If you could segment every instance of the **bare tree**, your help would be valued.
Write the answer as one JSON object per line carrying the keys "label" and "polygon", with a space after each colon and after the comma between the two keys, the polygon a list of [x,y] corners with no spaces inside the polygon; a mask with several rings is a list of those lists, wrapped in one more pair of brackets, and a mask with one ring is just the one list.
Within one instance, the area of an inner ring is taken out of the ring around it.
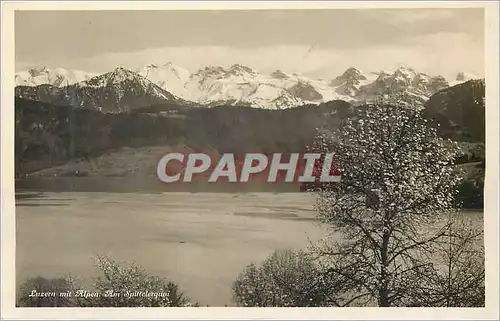
{"label": "bare tree", "polygon": [[[356,117],[347,120],[336,133],[323,132],[318,135],[316,146],[334,146],[336,166],[342,177],[342,183],[327,186],[319,191],[316,206],[319,218],[334,232],[340,234],[340,238],[331,238],[316,247],[314,251],[331,262],[328,271],[329,277],[343,283],[343,288],[331,300],[334,305],[344,306],[353,305],[404,306],[410,305],[416,292],[414,288],[420,286],[415,281],[423,276],[436,275],[434,262],[428,257],[435,250],[434,243],[446,236],[451,224],[443,220],[444,214],[453,209],[453,200],[460,177],[453,164],[459,152],[457,145],[450,141],[441,139],[434,128],[428,125],[420,109],[396,102],[387,103],[381,102],[358,108]],[[430,225],[438,228],[429,229]]]}
{"label": "bare tree", "polygon": [[484,307],[485,301],[485,275],[483,231],[474,220],[474,215],[466,216],[459,216],[455,214],[448,217],[448,223],[446,233],[443,237],[435,241],[434,250],[431,256],[435,268],[428,274],[421,275],[419,279],[419,286],[415,288],[410,305],[417,306],[471,307]]}

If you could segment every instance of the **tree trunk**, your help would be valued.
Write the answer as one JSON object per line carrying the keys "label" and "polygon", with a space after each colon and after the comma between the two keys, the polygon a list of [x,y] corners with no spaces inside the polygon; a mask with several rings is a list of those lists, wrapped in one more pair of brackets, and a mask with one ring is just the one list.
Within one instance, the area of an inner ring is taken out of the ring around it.
{"label": "tree trunk", "polygon": [[388,254],[389,236],[390,238],[389,232],[384,232],[382,239],[381,250],[380,248],[381,255],[381,259],[380,264],[381,270],[379,282],[380,282],[379,287],[379,297],[378,299],[380,307],[389,307],[390,305],[389,299],[388,278],[387,270],[388,264]]}

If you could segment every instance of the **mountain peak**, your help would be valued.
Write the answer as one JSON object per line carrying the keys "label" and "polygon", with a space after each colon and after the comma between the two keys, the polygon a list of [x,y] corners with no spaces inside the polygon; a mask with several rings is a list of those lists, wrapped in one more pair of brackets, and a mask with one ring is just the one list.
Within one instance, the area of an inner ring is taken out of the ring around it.
{"label": "mountain peak", "polygon": [[140,74],[145,71],[154,71],[159,69],[175,71],[184,70],[184,69],[178,66],[171,62],[169,62],[162,64],[154,63],[150,63],[141,68],[139,68],[136,72]]}
{"label": "mountain peak", "polygon": [[286,79],[290,77],[290,76],[286,74],[286,73],[281,70],[277,70],[271,73],[271,77],[278,79]]}
{"label": "mountain peak", "polygon": [[[78,91],[87,93],[81,98],[77,98],[81,100],[79,104],[83,104],[83,106],[94,108],[110,112],[121,112],[130,110],[134,108],[147,106],[168,101],[177,101],[177,97],[168,91],[163,89],[148,79],[137,73],[118,65],[113,71],[92,78],[84,82],[77,84],[76,89]],[[89,100],[88,97],[94,97]]]}
{"label": "mountain peak", "polygon": [[351,79],[362,80],[366,80],[366,78],[359,69],[353,67],[349,67],[340,77],[340,78],[345,79]]}
{"label": "mountain peak", "polygon": [[405,70],[414,71],[414,69],[407,66],[399,66],[401,67],[397,68],[397,70]]}
{"label": "mountain peak", "polygon": [[202,76],[202,77],[206,77],[223,74],[227,71],[223,68],[219,66],[214,66],[210,65],[198,70],[199,71],[195,74]]}
{"label": "mountain peak", "polygon": [[[404,67],[400,67],[389,77],[390,85],[391,87],[400,89],[407,86],[414,85],[419,85],[420,81],[418,80],[420,80],[417,73],[412,68]],[[416,81],[418,84],[415,84]]]}
{"label": "mountain peak", "polygon": [[342,86],[341,92],[343,93],[347,92],[351,92],[355,91],[355,87],[359,85],[363,81],[368,79],[360,70],[353,67],[350,67],[341,75],[337,77],[329,83],[332,86]]}
{"label": "mountain peak", "polygon": [[231,72],[240,73],[254,73],[254,71],[250,68],[244,65],[238,64],[234,64],[229,68],[228,72],[233,73]]}
{"label": "mountain peak", "polygon": [[[60,88],[73,84],[84,91],[89,90],[101,90],[115,97],[116,101],[111,102],[116,108],[121,102],[124,96],[129,101],[134,94],[170,100],[170,95],[186,100],[195,101],[200,104],[208,104],[214,102],[227,102],[231,104],[250,104],[257,107],[273,108],[277,106],[274,102],[280,96],[281,106],[294,106],[303,102],[315,102],[342,99],[348,101],[364,101],[382,94],[405,92],[409,92],[425,100],[436,91],[449,86],[443,77],[433,77],[405,66],[385,71],[364,73],[359,69],[352,67],[345,69],[342,74],[330,81],[306,76],[278,69],[270,73],[262,74],[240,63],[221,66],[207,65],[193,73],[169,61],[161,61],[148,64],[137,70],[129,70],[123,66],[119,66],[107,73],[99,75],[73,70],[67,70],[60,68],[48,68],[42,66],[16,73],[16,85],[30,86],[44,84],[49,84]],[[468,80],[468,74],[461,73],[456,76],[460,81],[452,81],[453,84]]]}
{"label": "mountain peak", "polygon": [[124,67],[125,66],[120,65],[116,67],[113,71],[114,72],[122,72],[126,71],[125,72],[129,70]]}
{"label": "mountain peak", "polygon": [[320,101],[324,98],[323,97],[313,86],[308,83],[307,83],[300,81],[288,89],[287,88],[287,92],[300,99],[308,101]]}
{"label": "mountain peak", "polygon": [[132,71],[125,68],[121,66],[118,66],[112,71],[92,78],[80,84],[83,86],[99,87],[113,85],[119,85],[123,82],[127,80],[132,81],[143,83],[148,82],[147,79]]}
{"label": "mountain peak", "polygon": [[110,78],[114,78],[117,81],[121,81],[125,79],[129,79],[139,77],[141,76],[134,72],[121,66],[118,67],[116,67],[113,71],[109,73]]}
{"label": "mountain peak", "polygon": [[464,72],[459,72],[456,77],[456,80],[459,81],[465,81],[473,79],[479,79],[482,77],[479,77],[473,74]]}
{"label": "mountain peak", "polygon": [[46,66],[42,65],[43,66],[39,66],[31,68],[28,71],[32,77],[35,77],[43,73],[47,73],[49,70]]}
{"label": "mountain peak", "polygon": [[209,65],[205,67],[200,70],[215,71],[224,71],[224,68],[220,66]]}
{"label": "mountain peak", "polygon": [[111,71],[107,73],[103,74],[104,75],[108,74],[111,75],[120,74],[124,74],[133,73],[133,71],[129,70],[122,66],[117,66],[116,68]]}
{"label": "mountain peak", "polygon": [[94,73],[90,73],[78,70],[71,70],[58,67],[54,68],[49,68],[45,66],[39,66],[23,71],[17,72],[15,76],[16,85],[20,85],[35,86],[48,84],[57,87],[61,87],[87,80],[92,77],[98,75]]}
{"label": "mountain peak", "polygon": [[414,69],[402,66],[395,70],[394,75],[396,76],[400,75],[406,78],[412,78],[416,76],[417,74]]}

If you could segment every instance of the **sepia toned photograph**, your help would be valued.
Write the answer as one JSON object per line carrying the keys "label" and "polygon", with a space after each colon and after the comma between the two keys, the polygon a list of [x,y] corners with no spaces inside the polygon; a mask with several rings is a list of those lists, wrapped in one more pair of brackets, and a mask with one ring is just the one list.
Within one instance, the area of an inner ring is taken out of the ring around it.
{"label": "sepia toned photograph", "polygon": [[[17,308],[150,308],[154,307],[297,308],[379,307],[486,308],[486,270],[498,270],[498,262],[485,263],[485,217],[498,216],[493,199],[485,197],[486,173],[493,173],[487,166],[487,109],[499,107],[487,100],[488,89],[486,13],[485,7],[360,8],[288,9],[284,6],[272,9],[196,9],[150,10],[16,10],[13,14],[14,75],[8,75],[12,99],[12,156],[12,187],[15,206],[15,246],[14,303]],[[498,167],[498,160],[488,158],[488,166]]]}

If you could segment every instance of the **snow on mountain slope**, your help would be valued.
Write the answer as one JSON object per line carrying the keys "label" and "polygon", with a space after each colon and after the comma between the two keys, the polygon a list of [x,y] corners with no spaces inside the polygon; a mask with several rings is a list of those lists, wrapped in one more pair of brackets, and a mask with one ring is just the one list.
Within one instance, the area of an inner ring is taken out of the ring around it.
{"label": "snow on mountain slope", "polygon": [[[77,83],[82,86],[104,86],[104,82],[112,82],[113,77],[123,77],[117,80],[120,84],[128,77],[138,84],[138,88],[146,88],[149,96],[170,100],[180,99],[208,106],[223,105],[239,105],[271,109],[292,107],[307,104],[314,104],[334,100],[342,100],[355,103],[374,100],[382,95],[405,94],[421,103],[427,101],[431,95],[447,87],[472,79],[480,78],[470,74],[458,73],[456,80],[448,82],[444,77],[428,75],[410,68],[402,67],[390,71],[370,72],[365,73],[358,69],[351,67],[337,77],[329,80],[314,79],[303,75],[277,70],[269,74],[261,73],[241,64],[235,64],[226,68],[218,66],[207,66],[193,73],[169,62],[165,64],[149,64],[133,72],[122,72],[112,77],[108,72],[106,77],[88,79],[93,74],[58,68],[52,70],[43,67],[16,74],[16,85],[33,86],[48,84],[58,87]],[[121,98],[120,91],[125,91],[118,86],[113,91],[119,101]]]}
{"label": "snow on mountain slope", "polygon": [[180,105],[188,103],[169,92],[159,87],[149,80],[132,71],[119,67],[112,71],[92,78],[87,80],[63,87],[58,87],[50,85],[30,86],[20,86],[16,87],[16,96],[51,103],[57,105],[97,110],[102,112],[111,113],[119,113],[132,111],[136,109],[150,106],[166,104]]}
{"label": "snow on mountain slope", "polygon": [[235,64],[228,68],[209,66],[200,70],[191,76],[185,87],[189,92],[193,94],[192,99],[202,104],[216,104],[224,102],[236,105],[245,105],[263,108],[287,108],[305,104],[316,104],[326,100],[340,99],[349,100],[346,96],[337,94],[323,81],[310,79],[299,74],[289,74],[279,70],[268,75],[257,72],[246,66]]}
{"label": "snow on mountain slope", "polygon": [[70,85],[79,82],[87,80],[99,74],[94,73],[90,73],[78,70],[68,70],[61,68],[50,69],[43,66],[42,67],[34,68],[16,73],[15,78],[16,86],[20,85],[27,86],[35,86],[49,84],[58,87]]}
{"label": "snow on mountain slope", "polygon": [[173,93],[178,96],[189,100],[191,96],[189,91],[184,87],[189,80],[191,73],[187,70],[181,67],[175,65],[169,62],[163,65],[155,64],[149,64],[138,70],[137,71],[138,74],[148,79],[163,89]]}
{"label": "snow on mountain slope", "polygon": [[442,76],[430,76],[424,73],[418,72],[413,69],[404,67],[400,67],[392,73],[380,72],[374,81],[360,87],[356,96],[357,100],[364,101],[371,101],[383,95],[387,95],[404,94],[415,99],[418,103],[423,103],[429,99],[433,94],[449,86],[448,82]]}
{"label": "snow on mountain slope", "polygon": [[84,87],[99,89],[103,91],[102,95],[107,97],[110,94],[114,94],[119,101],[123,96],[129,93],[132,94],[146,95],[157,98],[175,100],[177,97],[156,85],[151,81],[144,77],[132,71],[119,67],[112,71],[104,74],[76,84],[79,88],[86,88]]}
{"label": "snow on mountain slope", "polygon": [[377,75],[373,73],[366,75],[358,69],[351,67],[346,70],[343,74],[337,77],[330,82],[330,86],[335,88],[335,92],[339,94],[348,96],[352,98],[356,97],[359,93],[361,87],[370,83],[374,81]]}

